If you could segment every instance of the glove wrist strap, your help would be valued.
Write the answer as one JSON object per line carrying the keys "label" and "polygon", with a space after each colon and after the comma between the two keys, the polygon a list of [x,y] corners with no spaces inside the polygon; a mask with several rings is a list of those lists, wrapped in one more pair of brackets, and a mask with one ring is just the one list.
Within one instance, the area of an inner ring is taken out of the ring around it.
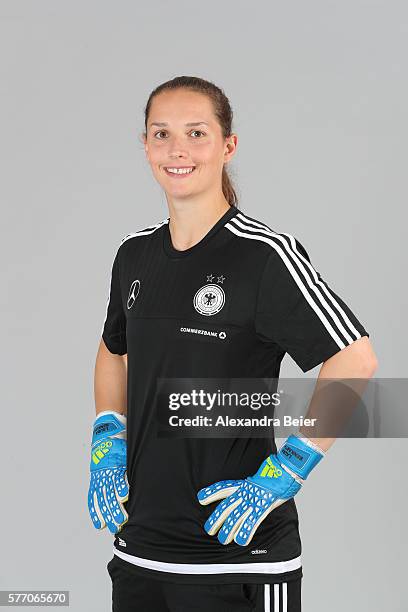
{"label": "glove wrist strap", "polygon": [[114,411],[103,411],[97,415],[93,427],[92,445],[105,438],[113,438],[126,439],[126,426],[127,420],[126,416]]}
{"label": "glove wrist strap", "polygon": [[302,438],[295,435],[290,435],[278,452],[277,457],[282,464],[287,467],[293,472],[299,476],[302,480],[306,479],[312,470],[324,456],[325,452],[316,445],[306,438]]}

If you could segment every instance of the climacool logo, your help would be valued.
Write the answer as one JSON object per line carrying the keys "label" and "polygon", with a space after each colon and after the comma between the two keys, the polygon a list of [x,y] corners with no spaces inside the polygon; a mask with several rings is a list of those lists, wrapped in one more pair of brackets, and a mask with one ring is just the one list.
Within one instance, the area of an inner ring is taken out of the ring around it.
{"label": "climacool logo", "polygon": [[218,332],[216,331],[207,330],[187,327],[181,327],[179,332],[187,333],[196,334],[214,337],[223,340],[227,337],[225,331]]}
{"label": "climacool logo", "polygon": [[309,457],[309,453],[303,453],[297,449],[293,447],[286,443],[281,450],[283,455],[290,461],[295,465],[299,466],[303,466],[306,462]]}
{"label": "climacool logo", "polygon": [[101,423],[96,426],[94,430],[94,437],[98,436],[99,437],[102,433],[106,434],[116,429],[117,428],[116,424],[115,424],[111,422],[104,422],[106,423]]}

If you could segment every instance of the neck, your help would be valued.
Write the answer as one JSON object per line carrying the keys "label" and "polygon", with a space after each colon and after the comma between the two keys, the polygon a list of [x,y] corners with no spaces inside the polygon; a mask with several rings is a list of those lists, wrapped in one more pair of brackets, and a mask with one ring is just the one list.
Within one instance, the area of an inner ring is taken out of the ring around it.
{"label": "neck", "polygon": [[169,220],[169,227],[172,243],[175,249],[182,251],[191,247],[198,243],[224,214],[231,208],[223,194],[220,198],[204,205],[197,202],[191,202],[187,203],[182,201],[175,203],[168,200],[170,222]]}

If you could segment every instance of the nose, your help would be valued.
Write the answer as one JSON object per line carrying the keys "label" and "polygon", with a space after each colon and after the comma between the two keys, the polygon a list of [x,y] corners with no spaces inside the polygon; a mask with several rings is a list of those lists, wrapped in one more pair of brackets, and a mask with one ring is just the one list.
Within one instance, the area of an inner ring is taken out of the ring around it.
{"label": "nose", "polygon": [[169,145],[169,149],[168,153],[171,158],[185,157],[187,156],[187,152],[181,138],[174,137],[172,140],[171,144]]}

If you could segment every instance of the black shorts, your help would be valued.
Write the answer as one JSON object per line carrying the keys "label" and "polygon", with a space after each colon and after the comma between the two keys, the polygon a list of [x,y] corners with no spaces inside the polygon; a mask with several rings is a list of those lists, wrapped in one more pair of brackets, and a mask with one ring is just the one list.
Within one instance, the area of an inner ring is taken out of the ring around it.
{"label": "black shorts", "polygon": [[288,582],[273,584],[251,584],[247,583],[235,584],[185,584],[175,583],[142,577],[128,571],[122,562],[114,555],[112,559],[107,565],[107,569],[112,581],[112,612],[301,612],[301,578]]}

